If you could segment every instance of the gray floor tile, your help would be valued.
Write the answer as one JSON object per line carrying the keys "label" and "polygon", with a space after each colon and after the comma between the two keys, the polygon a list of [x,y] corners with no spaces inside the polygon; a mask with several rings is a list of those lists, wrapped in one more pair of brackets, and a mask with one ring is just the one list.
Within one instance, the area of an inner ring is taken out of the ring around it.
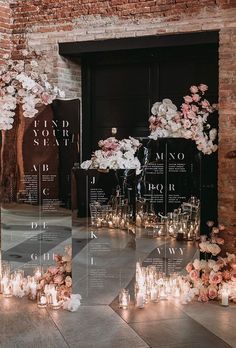
{"label": "gray floor tile", "polygon": [[230,346],[217,337],[209,331],[194,321],[189,318],[185,319],[171,319],[160,321],[147,322],[137,323],[132,323],[130,324],[133,329],[153,348],[165,348],[169,347],[172,348],[183,347],[187,347],[191,348],[193,344],[198,345],[199,348],[208,347],[226,348]]}
{"label": "gray floor tile", "polygon": [[45,309],[39,310],[37,307],[36,303],[32,303],[26,299],[13,299],[15,298],[7,299],[1,298],[0,303],[0,348],[28,348],[32,347],[37,348],[68,348],[68,346],[57,328]]}
{"label": "gray floor tile", "polygon": [[134,330],[127,325],[109,306],[84,306],[79,308],[78,312],[74,313],[60,312],[60,314],[53,312],[51,313],[52,317],[68,343],[70,347],[75,348],[135,348],[143,348],[148,346],[137,334]]}

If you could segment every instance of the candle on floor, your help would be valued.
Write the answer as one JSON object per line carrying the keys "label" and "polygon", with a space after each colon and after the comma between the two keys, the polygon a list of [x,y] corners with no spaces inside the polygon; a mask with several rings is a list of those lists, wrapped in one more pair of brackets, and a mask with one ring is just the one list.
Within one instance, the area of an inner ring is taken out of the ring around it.
{"label": "candle on floor", "polygon": [[60,301],[58,301],[58,290],[54,287],[53,286],[50,290],[51,300],[51,308],[55,310],[57,310],[62,307],[62,302]]}
{"label": "candle on floor", "polygon": [[229,304],[229,291],[228,287],[223,287],[222,290],[221,294],[222,298],[221,303],[222,306],[228,306]]}
{"label": "candle on floor", "polygon": [[128,309],[128,307],[130,299],[129,291],[125,289],[123,289],[120,291],[119,298],[119,307],[123,309]]}
{"label": "candle on floor", "polygon": [[136,225],[137,227],[141,227],[142,220],[139,214],[136,216]]}
{"label": "candle on floor", "polygon": [[37,304],[38,308],[46,308],[47,306],[47,298],[45,293],[44,292],[40,292],[38,295],[38,302]]}
{"label": "candle on floor", "polygon": [[137,293],[136,299],[136,303],[137,307],[141,309],[144,308],[144,296],[143,291],[139,290]]}

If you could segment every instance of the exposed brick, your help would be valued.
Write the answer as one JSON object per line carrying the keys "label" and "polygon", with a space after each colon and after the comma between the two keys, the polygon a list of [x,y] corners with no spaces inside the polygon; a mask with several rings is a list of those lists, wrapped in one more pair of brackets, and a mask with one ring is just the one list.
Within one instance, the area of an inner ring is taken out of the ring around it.
{"label": "exposed brick", "polygon": [[41,49],[48,57],[48,64],[51,69],[50,79],[55,82],[66,91],[69,97],[81,96],[81,68],[79,64],[58,56],[58,42],[94,40],[103,39],[142,36],[171,33],[180,33],[219,29],[220,33],[219,62],[219,102],[220,107],[219,118],[219,137],[220,141],[219,154],[219,211],[220,221],[229,224],[236,223],[236,204],[235,200],[236,194],[236,160],[227,158],[227,153],[236,149],[236,32],[236,0],[98,0],[16,0],[11,2],[0,0],[0,63],[1,65],[3,53],[12,52],[13,57],[19,57],[19,49],[24,48],[28,45],[32,48]]}

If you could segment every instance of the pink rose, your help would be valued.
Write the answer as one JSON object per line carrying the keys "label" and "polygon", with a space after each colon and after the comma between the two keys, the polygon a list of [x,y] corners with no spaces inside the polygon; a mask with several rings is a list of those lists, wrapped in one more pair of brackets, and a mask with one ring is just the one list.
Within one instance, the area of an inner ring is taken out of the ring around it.
{"label": "pink rose", "polygon": [[191,93],[195,93],[194,94],[198,92],[198,87],[194,85],[190,87],[190,88]]}
{"label": "pink rose", "polygon": [[187,95],[188,96],[184,96],[184,99],[185,103],[191,103],[193,100],[191,96]]}
{"label": "pink rose", "polygon": [[214,224],[214,222],[212,221],[207,221],[207,223],[206,223],[208,227],[212,227]]}
{"label": "pink rose", "polygon": [[212,284],[218,284],[222,282],[222,276],[221,272],[217,272],[217,273],[212,272],[210,273],[209,282]]}
{"label": "pink rose", "polygon": [[202,98],[198,95],[200,94],[194,94],[193,93],[192,98],[194,102],[197,102]]}
{"label": "pink rose", "polygon": [[209,300],[208,295],[208,290],[204,288],[201,288],[199,294],[198,301],[203,302],[207,302]]}
{"label": "pink rose", "polygon": [[190,263],[188,263],[186,267],[186,270],[189,274],[193,269],[193,265],[190,261]]}
{"label": "pink rose", "polygon": [[199,271],[195,270],[192,270],[189,275],[191,280],[196,281],[199,277]]}
{"label": "pink rose", "polygon": [[218,294],[218,292],[216,288],[214,286],[210,285],[208,288],[208,295],[209,299],[213,299],[212,300],[216,298],[217,298]]}
{"label": "pink rose", "polygon": [[208,86],[205,84],[200,84],[198,87],[201,92],[204,92],[208,90]]}

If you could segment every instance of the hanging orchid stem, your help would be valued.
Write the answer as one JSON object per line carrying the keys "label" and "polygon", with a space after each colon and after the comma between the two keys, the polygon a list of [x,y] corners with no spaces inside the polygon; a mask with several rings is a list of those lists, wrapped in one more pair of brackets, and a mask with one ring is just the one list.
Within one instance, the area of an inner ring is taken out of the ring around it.
{"label": "hanging orchid stem", "polygon": [[[60,97],[64,97],[64,93],[56,86],[54,86],[48,82],[48,79],[46,65],[46,60],[43,66],[37,62],[39,61],[43,62],[43,56],[35,53],[34,51],[30,52],[23,50],[22,52],[23,60],[14,60],[10,59],[9,55],[4,55],[5,63],[0,69],[0,130],[10,130],[13,126],[15,113],[18,106],[21,104],[23,116],[31,118],[35,116],[38,112],[37,107],[41,105],[47,105],[52,103],[55,98]],[[33,56],[36,59],[32,59]]]}

